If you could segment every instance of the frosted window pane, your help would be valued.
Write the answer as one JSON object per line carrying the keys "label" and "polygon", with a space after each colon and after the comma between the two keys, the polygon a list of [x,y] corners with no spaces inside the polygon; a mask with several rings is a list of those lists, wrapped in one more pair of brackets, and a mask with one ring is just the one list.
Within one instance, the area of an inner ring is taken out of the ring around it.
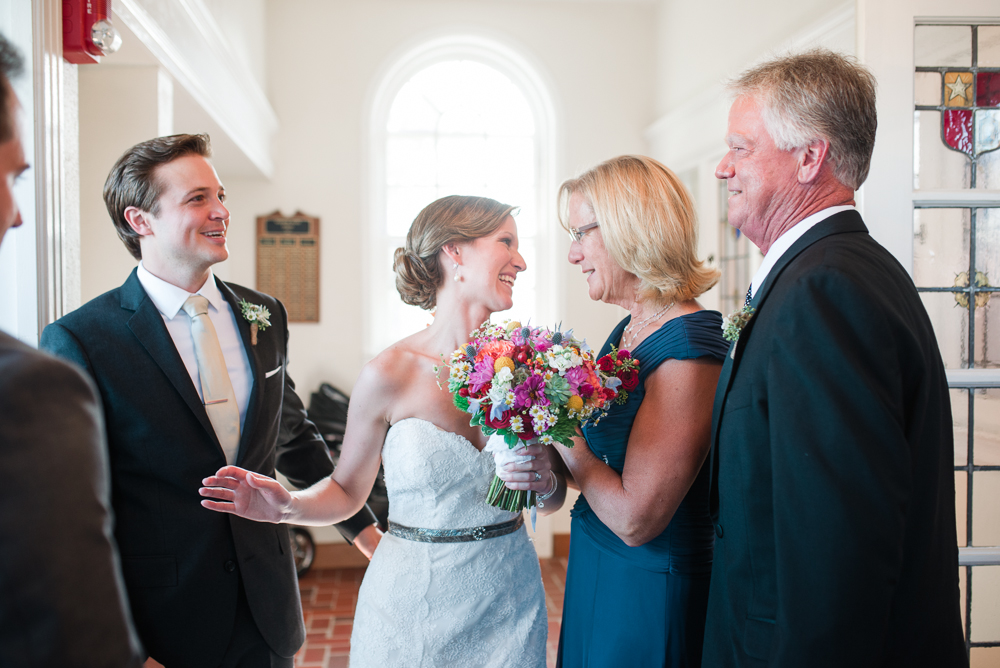
{"label": "frosted window pane", "polygon": [[932,105],[936,106],[942,104],[942,85],[941,74],[937,72],[916,72],[914,81],[915,101],[915,105]]}
{"label": "frosted window pane", "polygon": [[[991,285],[1000,287],[1000,209],[994,208],[977,209],[976,242],[976,270],[984,272],[987,276]],[[991,301],[1000,303],[1000,294],[997,294]]]}
{"label": "frosted window pane", "polygon": [[1000,67],[1000,26],[980,26],[978,29],[978,67]]}
{"label": "frosted window pane", "polygon": [[1000,389],[992,388],[975,391],[974,400],[975,421],[974,448],[975,464],[982,466],[995,466],[1000,465]]}
{"label": "frosted window pane", "polygon": [[435,186],[436,159],[434,138],[430,136],[425,137],[395,136],[390,135],[387,139],[386,156],[387,185],[392,186],[404,185],[409,186]]}
{"label": "frosted window pane", "polygon": [[[995,668],[1000,665],[1000,647],[972,647],[970,650],[970,668]],[[963,606],[962,610],[964,614],[965,609]]]}
{"label": "frosted window pane", "polygon": [[498,189],[498,199],[503,202],[520,207],[515,218],[517,225],[519,237],[528,238],[536,235],[538,222],[536,194],[534,188],[517,188],[515,189]]}
{"label": "frosted window pane", "polygon": [[[966,466],[968,459],[968,389],[949,389],[951,404],[953,427],[954,449],[954,466]],[[977,426],[980,418],[977,412],[976,418]],[[964,526],[964,519],[960,522]]]}
{"label": "frosted window pane", "polygon": [[977,154],[991,151],[1000,147],[1000,110],[994,109],[988,110],[976,110],[975,115],[975,151]]}
{"label": "frosted window pane", "polygon": [[[955,472],[955,496],[957,539],[957,546],[968,546],[967,533],[967,486],[968,474],[965,472]],[[963,603],[962,607],[963,621],[965,612],[964,597],[964,578],[965,570],[963,567],[960,571],[962,578]]]}
{"label": "frosted window pane", "polygon": [[971,180],[970,161],[964,154],[949,149],[941,139],[941,111],[915,111],[914,116],[914,189],[957,189],[968,188]]}
{"label": "frosted window pane", "polygon": [[994,150],[977,157],[977,174],[976,185],[977,189],[987,189],[1000,190],[1000,150]]}
{"label": "frosted window pane", "polygon": [[[993,546],[1000,545],[1000,471],[975,471],[973,475],[973,546]],[[993,640],[1000,640],[1000,625],[998,625],[994,637],[988,639]],[[973,638],[976,638],[975,627],[978,618],[974,612],[973,617]],[[1000,589],[995,594],[1000,602]],[[977,592],[973,591],[973,604]],[[974,580],[978,575],[978,571],[974,575]]]}
{"label": "frosted window pane", "polygon": [[920,293],[921,299],[929,315],[941,353],[945,367],[949,369],[965,368],[967,361],[968,335],[968,311],[957,304],[954,293],[938,293]]}
{"label": "frosted window pane", "polygon": [[433,106],[420,89],[411,82],[404,85],[397,96],[390,111],[387,127],[388,132],[401,132],[412,131],[435,132],[442,112]]}
{"label": "frosted window pane", "polygon": [[440,184],[458,188],[464,192],[460,194],[472,194],[468,189],[486,186],[488,182],[488,166],[485,137],[459,136],[441,136],[437,145],[438,179]]}
{"label": "frosted window pane", "polygon": [[394,236],[402,237],[406,235],[414,219],[421,210],[433,201],[438,198],[437,189],[433,187],[388,187],[387,191],[386,212],[387,234]]}
{"label": "frosted window pane", "polygon": [[967,67],[971,66],[971,26],[916,26],[914,44],[915,66],[940,67],[946,66]]}
{"label": "frosted window pane", "polygon": [[920,287],[948,287],[953,285],[956,277],[959,273],[968,271],[969,263],[969,249],[970,213],[968,209],[915,209],[914,214],[914,254],[913,275],[914,283]]}
{"label": "frosted window pane", "polygon": [[[993,295],[984,306],[977,309],[975,324],[975,351],[974,368],[1000,368],[1000,296],[995,293],[989,293]],[[978,432],[980,416],[976,415],[976,426]],[[977,303],[987,295],[977,295]]]}
{"label": "frosted window pane", "polygon": [[519,185],[526,186],[535,183],[535,170],[534,139],[530,137],[505,137],[488,137],[483,147],[483,158],[486,171],[486,181],[491,184]]}

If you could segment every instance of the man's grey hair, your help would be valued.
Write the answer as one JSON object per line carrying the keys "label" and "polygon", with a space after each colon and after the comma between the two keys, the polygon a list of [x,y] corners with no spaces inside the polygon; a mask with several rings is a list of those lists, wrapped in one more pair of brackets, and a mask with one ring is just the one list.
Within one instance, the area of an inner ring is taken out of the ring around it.
{"label": "man's grey hair", "polygon": [[767,62],[743,73],[727,86],[736,98],[748,96],[758,103],[765,126],[778,148],[786,151],[805,147],[817,140],[827,140],[830,146],[828,154],[836,179],[856,191],[867,178],[876,134],[876,82],[874,76],[854,59],[828,50],[818,49],[801,54],[792,55]]}

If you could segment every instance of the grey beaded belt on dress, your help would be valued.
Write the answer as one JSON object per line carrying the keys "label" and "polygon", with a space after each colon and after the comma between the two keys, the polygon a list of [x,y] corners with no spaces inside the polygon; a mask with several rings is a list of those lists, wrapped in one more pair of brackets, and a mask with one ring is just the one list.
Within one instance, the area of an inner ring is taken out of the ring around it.
{"label": "grey beaded belt on dress", "polygon": [[523,515],[519,515],[514,519],[502,523],[491,525],[450,530],[446,529],[435,529],[413,528],[389,521],[389,533],[404,539],[420,542],[439,543],[447,543],[477,541],[501,536],[515,532],[523,525]]}

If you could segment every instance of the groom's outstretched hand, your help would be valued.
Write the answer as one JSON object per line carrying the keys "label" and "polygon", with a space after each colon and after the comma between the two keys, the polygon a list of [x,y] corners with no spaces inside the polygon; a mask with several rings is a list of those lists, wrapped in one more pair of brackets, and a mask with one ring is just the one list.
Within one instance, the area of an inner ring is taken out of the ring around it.
{"label": "groom's outstretched hand", "polygon": [[199,494],[206,498],[201,501],[201,505],[211,510],[238,515],[251,520],[275,523],[285,521],[292,506],[292,495],[282,485],[272,478],[245,470],[235,466],[226,466],[219,469],[215,475],[206,478],[202,481],[204,486],[199,489]]}

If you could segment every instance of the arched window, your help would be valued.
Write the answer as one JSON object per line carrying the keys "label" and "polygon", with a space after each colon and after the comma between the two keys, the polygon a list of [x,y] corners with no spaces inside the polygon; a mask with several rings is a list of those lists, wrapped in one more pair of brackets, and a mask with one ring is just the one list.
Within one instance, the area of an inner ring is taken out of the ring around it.
{"label": "arched window", "polygon": [[369,358],[393,342],[427,325],[433,317],[424,310],[403,304],[396,292],[391,268],[393,251],[404,243],[407,230],[420,209],[436,199],[451,194],[487,196],[520,208],[516,217],[521,249],[529,268],[519,276],[514,291],[514,308],[500,316],[543,322],[552,317],[554,283],[551,257],[551,228],[553,135],[551,106],[536,73],[519,55],[494,42],[471,38],[451,38],[428,43],[408,54],[385,76],[373,106],[370,150],[372,161],[370,211],[365,352]]}

